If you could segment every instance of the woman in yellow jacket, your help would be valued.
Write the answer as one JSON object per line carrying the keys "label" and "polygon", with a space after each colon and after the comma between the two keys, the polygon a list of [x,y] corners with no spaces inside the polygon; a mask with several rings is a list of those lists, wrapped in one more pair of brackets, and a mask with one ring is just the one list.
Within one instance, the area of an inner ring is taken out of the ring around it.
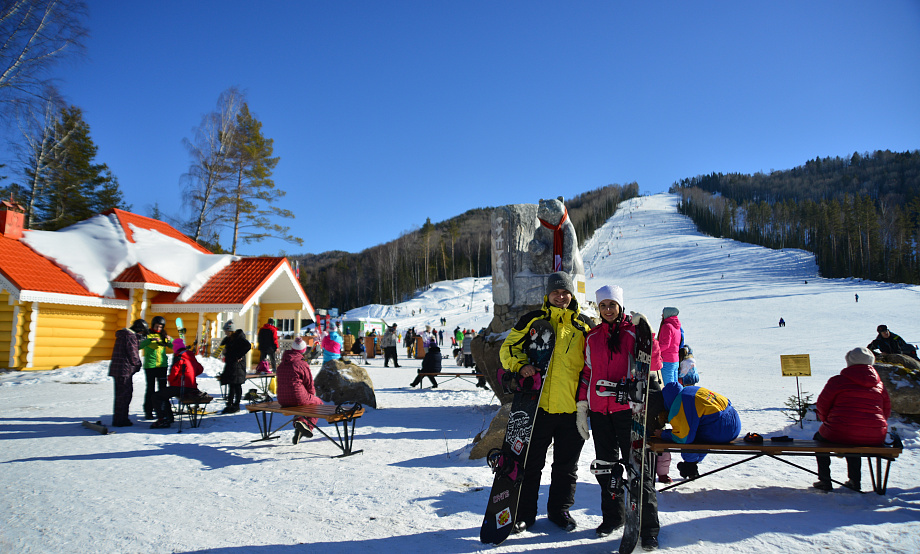
{"label": "woman in yellow jacket", "polygon": [[541,398],[533,429],[522,481],[518,512],[512,533],[520,533],[534,524],[537,513],[537,502],[542,471],[550,444],[554,443],[551,481],[547,504],[547,516],[550,521],[568,531],[575,530],[576,523],[568,511],[573,504],[577,478],[577,464],[584,442],[576,427],[576,395],[580,374],[585,364],[584,353],[585,338],[592,326],[590,320],[580,314],[579,306],[573,295],[574,288],[571,278],[565,272],[557,272],[549,276],[543,307],[523,316],[509,333],[503,344],[500,355],[503,367],[526,378],[536,373],[536,368],[530,364],[525,348],[531,325],[537,319],[549,320],[555,332],[555,347],[543,383]]}

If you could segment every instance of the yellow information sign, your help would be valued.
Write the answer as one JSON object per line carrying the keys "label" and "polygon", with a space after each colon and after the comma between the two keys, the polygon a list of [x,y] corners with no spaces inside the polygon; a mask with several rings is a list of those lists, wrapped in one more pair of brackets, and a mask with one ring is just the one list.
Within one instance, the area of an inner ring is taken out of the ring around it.
{"label": "yellow information sign", "polygon": [[801,355],[781,355],[781,368],[783,376],[811,376],[810,359],[809,354],[803,354]]}

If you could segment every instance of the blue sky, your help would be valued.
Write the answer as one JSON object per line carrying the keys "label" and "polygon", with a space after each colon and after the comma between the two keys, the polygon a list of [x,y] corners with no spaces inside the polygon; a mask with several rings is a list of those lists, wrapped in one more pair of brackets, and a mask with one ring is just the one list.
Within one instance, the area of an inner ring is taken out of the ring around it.
{"label": "blue sky", "polygon": [[181,210],[180,178],[191,162],[182,144],[228,86],[240,86],[281,159],[273,177],[297,219],[287,222],[306,242],[302,248],[273,239],[240,248],[244,255],[359,250],[394,238],[430,219],[436,223],[472,208],[536,202],[542,197],[570,196],[608,184],[638,181],[641,192],[661,192],[678,179],[711,172],[752,172],[788,169],[809,159],[883,149],[902,151],[920,148],[920,2],[909,0],[878,2],[651,2],[441,1],[291,2],[90,0],[88,56],[59,67],[60,87],[69,102],[82,108],[103,162],[112,168],[134,212],[146,214],[154,202],[169,213]]}

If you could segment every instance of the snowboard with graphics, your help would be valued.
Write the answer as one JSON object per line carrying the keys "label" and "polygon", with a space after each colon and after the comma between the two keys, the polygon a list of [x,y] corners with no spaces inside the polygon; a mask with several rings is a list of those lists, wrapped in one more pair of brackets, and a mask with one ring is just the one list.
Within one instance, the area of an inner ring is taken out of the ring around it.
{"label": "snowboard with graphics", "polygon": [[552,356],[555,343],[555,333],[549,321],[539,318],[531,324],[524,348],[532,365],[539,370],[532,378],[521,379],[517,373],[505,372],[500,376],[503,386],[514,393],[504,441],[501,449],[492,449],[487,460],[495,475],[480,533],[481,543],[498,545],[510,535],[516,517],[521,484],[532,431],[541,395],[543,380]]}
{"label": "snowboard with graphics", "polygon": [[633,322],[636,334],[635,353],[635,368],[630,380],[628,399],[632,413],[631,446],[626,466],[626,475],[627,479],[625,489],[626,519],[623,537],[619,546],[619,554],[630,554],[638,543],[641,527],[641,518],[643,502],[643,484],[647,478],[646,473],[654,470],[647,454],[647,416],[650,370],[652,355],[652,332],[645,317],[634,317]]}

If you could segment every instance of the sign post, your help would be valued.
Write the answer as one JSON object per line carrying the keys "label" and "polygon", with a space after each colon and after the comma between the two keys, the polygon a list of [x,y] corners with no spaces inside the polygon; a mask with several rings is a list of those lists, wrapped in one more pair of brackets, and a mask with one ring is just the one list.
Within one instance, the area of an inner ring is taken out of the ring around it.
{"label": "sign post", "polygon": [[800,376],[811,376],[810,357],[807,353],[799,355],[780,355],[782,376],[796,376],[797,398],[797,403],[796,410],[800,416],[799,422],[801,427],[803,427],[804,412],[799,379]]}

